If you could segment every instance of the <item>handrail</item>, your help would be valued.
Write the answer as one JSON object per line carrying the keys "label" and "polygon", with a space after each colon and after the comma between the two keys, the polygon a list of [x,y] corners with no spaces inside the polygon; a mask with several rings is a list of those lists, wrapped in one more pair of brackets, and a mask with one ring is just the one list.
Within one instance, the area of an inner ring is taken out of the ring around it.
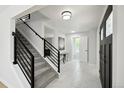
{"label": "handrail", "polygon": [[47,43],[51,45],[55,50],[60,51],[58,49],[54,47],[54,46],[45,39],[44,39]]}
{"label": "handrail", "polygon": [[[57,67],[58,67],[58,72],[60,73],[60,51],[56,48],[49,42],[44,38],[40,36],[35,30],[30,26],[27,23],[20,18],[20,19],[29,29],[31,29],[32,32],[35,33],[38,37],[44,41],[44,57],[47,57],[50,61],[53,63],[53,62],[50,60],[50,58],[53,52],[53,50],[59,56],[56,58],[57,59],[58,65]],[[46,48],[48,48],[48,50]],[[47,46],[49,46],[47,47]],[[47,53],[47,52],[49,52]],[[49,48],[48,48],[49,47]],[[49,57],[48,57],[49,56]]]}
{"label": "handrail", "polygon": [[25,22],[20,18],[21,21],[33,31],[40,39],[44,40],[53,47],[55,48],[53,49],[57,49],[55,50],[60,51],[56,48],[44,38],[39,35],[36,31]]}
{"label": "handrail", "polygon": [[39,38],[43,40],[45,38],[43,38],[31,27],[25,22],[20,18],[21,21],[33,31]]}
{"label": "handrail", "polygon": [[[20,18],[21,21],[34,33],[41,39],[44,41],[44,57],[47,57],[54,65],[53,61],[50,60],[51,56],[53,52],[53,51],[58,55],[57,58],[53,59],[55,60],[59,63],[57,65],[59,66],[57,66],[59,74],[60,72],[60,51],[56,48],[49,42],[44,38],[39,35],[30,25],[27,24],[29,23],[27,23]],[[49,48],[47,46],[48,44]],[[48,49],[47,50],[47,48],[48,48]]]}

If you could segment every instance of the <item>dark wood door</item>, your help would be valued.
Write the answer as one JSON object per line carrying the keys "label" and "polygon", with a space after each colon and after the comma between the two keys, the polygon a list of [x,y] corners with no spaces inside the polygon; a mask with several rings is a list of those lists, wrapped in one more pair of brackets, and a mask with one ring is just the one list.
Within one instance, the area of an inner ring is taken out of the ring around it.
{"label": "dark wood door", "polygon": [[104,53],[105,49],[104,42],[101,42],[100,45],[100,78],[102,86],[103,88],[105,84],[105,77],[104,79],[105,75],[105,60],[104,56],[105,58]]}
{"label": "dark wood door", "polygon": [[100,77],[101,83],[103,88],[111,88],[112,86],[112,34],[111,34],[107,36],[106,35],[107,31],[106,33],[107,29],[106,31],[107,27],[106,29],[106,21],[110,15],[112,11],[112,6],[108,6],[108,8],[105,14],[103,21],[101,25],[100,34]]}
{"label": "dark wood door", "polygon": [[100,45],[100,77],[102,85],[102,87],[107,88],[112,87],[112,35],[110,35],[110,36],[103,40]]}

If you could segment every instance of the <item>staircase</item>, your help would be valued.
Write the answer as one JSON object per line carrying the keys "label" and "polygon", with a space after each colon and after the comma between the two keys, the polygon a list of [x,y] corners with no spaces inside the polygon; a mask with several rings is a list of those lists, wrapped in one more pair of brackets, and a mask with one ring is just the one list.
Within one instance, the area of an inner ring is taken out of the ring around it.
{"label": "staircase", "polygon": [[[16,43],[16,48],[15,52],[16,57],[15,61],[16,59],[16,64],[19,64],[20,67],[29,83],[30,84],[32,85],[33,84],[35,85],[31,87],[39,88],[43,88],[45,87],[51,82],[55,79],[58,78],[58,74],[57,73],[46,61],[31,44],[18,30],[17,28],[15,33]],[[31,63],[32,64],[28,59],[30,58],[29,55],[29,54],[33,54],[32,55],[34,58],[34,70],[30,70],[33,68],[31,68],[33,65],[30,67]],[[32,81],[30,80],[35,79]],[[27,52],[30,51],[30,53]],[[34,77],[33,75],[34,73]],[[26,61],[27,60],[29,61]]]}

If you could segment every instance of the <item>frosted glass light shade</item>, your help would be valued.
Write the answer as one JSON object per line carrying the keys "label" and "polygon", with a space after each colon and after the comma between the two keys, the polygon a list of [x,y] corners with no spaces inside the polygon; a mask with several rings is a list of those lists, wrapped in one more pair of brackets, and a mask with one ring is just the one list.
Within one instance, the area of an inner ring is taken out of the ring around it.
{"label": "frosted glass light shade", "polygon": [[65,20],[70,20],[72,15],[70,11],[65,11],[63,12],[62,13],[62,19]]}

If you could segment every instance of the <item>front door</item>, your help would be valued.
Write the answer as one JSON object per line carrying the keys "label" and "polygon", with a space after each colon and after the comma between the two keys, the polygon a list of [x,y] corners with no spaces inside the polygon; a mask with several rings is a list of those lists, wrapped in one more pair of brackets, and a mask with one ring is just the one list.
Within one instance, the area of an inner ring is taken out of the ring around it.
{"label": "front door", "polygon": [[111,88],[112,86],[112,30],[113,32],[112,27],[112,14],[113,16],[112,11],[112,6],[108,6],[108,8],[103,19],[100,29],[100,75],[101,83],[103,88]]}

